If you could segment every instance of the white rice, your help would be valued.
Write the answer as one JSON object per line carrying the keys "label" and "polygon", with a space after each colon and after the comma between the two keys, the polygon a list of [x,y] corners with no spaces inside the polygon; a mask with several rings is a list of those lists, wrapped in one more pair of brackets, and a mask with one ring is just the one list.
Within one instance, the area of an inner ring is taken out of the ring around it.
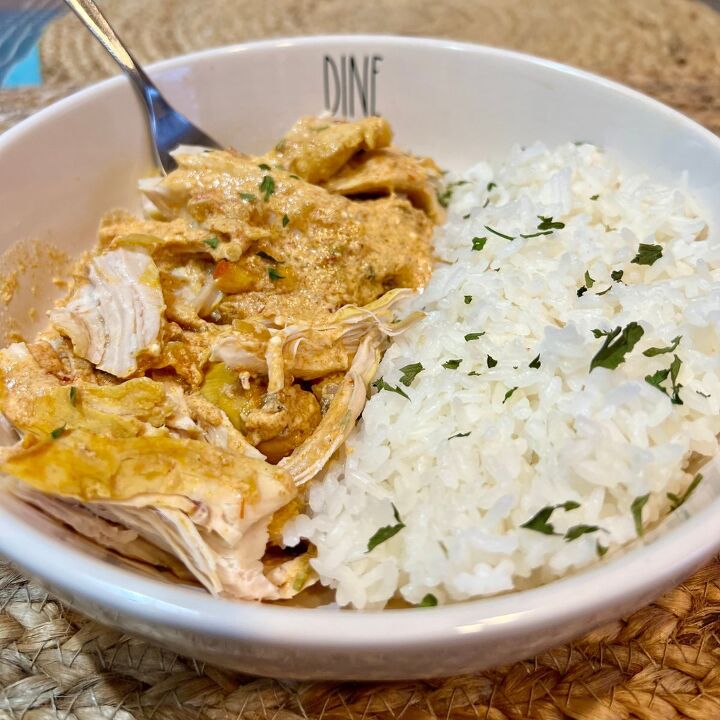
{"label": "white rice", "polygon": [[[515,149],[497,170],[481,162],[461,176],[468,184],[456,187],[446,223],[436,234],[437,254],[442,260],[417,305],[428,314],[390,346],[377,373],[391,386],[399,386],[411,399],[386,390],[375,392],[347,446],[347,452],[309,492],[310,510],[285,528],[288,545],[306,537],[318,548],[312,564],[324,584],[336,589],[337,604],[376,609],[397,595],[416,605],[430,592],[441,604],[544,583],[597,560],[598,544],[613,550],[637,537],[632,501],[649,494],[640,518],[647,527],[670,512],[669,492],[681,495],[694,477],[684,469],[691,454],[715,455],[720,427],[720,247],[685,190],[662,187],[643,177],[625,177],[595,146],[566,144],[553,151],[539,145]],[[593,329],[609,330],[637,321],[645,334],[616,370],[589,367],[605,338],[594,338]],[[676,336],[683,336],[675,352],[680,359],[681,406],[643,379],[673,362],[673,352],[646,358],[643,349],[668,346]],[[581,504],[573,510],[556,509],[549,520],[557,536],[520,527],[544,507],[568,501]],[[485,225],[512,236],[537,232],[540,215],[566,224],[549,235],[509,241],[488,231]],[[651,266],[632,264],[640,243],[661,243],[664,255]],[[368,541],[381,526],[394,526],[393,503],[405,527],[368,552]],[[402,366],[419,362],[425,367],[408,387],[399,384]],[[602,527],[568,542],[561,535],[580,523]],[[594,280],[594,286],[578,298],[586,270]],[[472,237],[488,238],[482,251],[472,251]],[[463,361],[456,370],[442,367],[449,358]],[[622,283],[610,280],[613,270],[623,270]],[[465,334],[484,331],[479,340],[465,341]],[[528,367],[539,354],[541,367]],[[488,354],[498,362],[488,369]]]}

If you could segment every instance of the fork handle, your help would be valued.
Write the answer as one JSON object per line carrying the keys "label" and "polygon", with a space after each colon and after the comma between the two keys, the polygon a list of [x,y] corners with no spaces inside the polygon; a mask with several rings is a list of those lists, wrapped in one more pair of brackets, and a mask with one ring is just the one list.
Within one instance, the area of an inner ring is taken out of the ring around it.
{"label": "fork handle", "polygon": [[146,105],[152,122],[166,113],[170,108],[157,88],[134,58],[103,15],[93,0],[64,0],[67,4],[110,54],[128,77]]}

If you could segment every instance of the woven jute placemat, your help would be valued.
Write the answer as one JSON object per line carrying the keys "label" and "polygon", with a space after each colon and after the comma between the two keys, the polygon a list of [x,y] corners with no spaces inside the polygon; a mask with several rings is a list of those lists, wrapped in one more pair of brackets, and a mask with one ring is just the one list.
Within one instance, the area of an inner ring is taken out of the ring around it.
{"label": "woven jute placemat", "polygon": [[[648,607],[623,620],[596,630],[572,645],[560,647],[523,662],[482,673],[443,680],[391,683],[300,683],[251,678],[205,666],[100,625],[62,605],[7,564],[0,562],[0,720],[93,720],[103,718],[122,720],[222,720],[234,718],[290,720],[403,719],[558,720],[655,720],[720,718],[720,561],[715,561]],[[409,0],[243,0],[104,0],[103,8],[143,62],[203,48],[265,37],[338,32],[373,32],[442,36],[506,46],[568,62],[622,80],[678,108],[720,133],[720,15],[701,3],[682,0],[450,0],[430,4]],[[56,98],[115,71],[93,39],[69,15],[52,23],[41,42],[45,87],[38,89],[0,92],[0,128],[8,126]]]}

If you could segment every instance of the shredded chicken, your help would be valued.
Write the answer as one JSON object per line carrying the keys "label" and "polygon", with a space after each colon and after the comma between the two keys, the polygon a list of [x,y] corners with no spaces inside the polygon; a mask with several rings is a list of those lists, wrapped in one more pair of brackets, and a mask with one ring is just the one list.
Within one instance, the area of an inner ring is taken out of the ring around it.
{"label": "shredded chicken", "polygon": [[414,157],[391,146],[392,133],[386,121],[376,117],[351,122],[303,117],[268,154],[256,158],[231,151],[179,148],[174,154],[179,167],[167,176],[141,181],[140,188],[154,208],[145,219],[117,209],[101,220],[98,246],[81,259],[69,294],[50,314],[50,327],[33,341],[0,349],[0,419],[20,440],[0,451],[0,466],[8,490],[134,566],[185,581],[192,577],[213,593],[256,600],[291,599],[317,580],[310,563],[313,547],[290,552],[281,547],[281,528],[304,504],[304,490],[347,438],[359,416],[385,344],[416,318],[403,311],[406,302],[427,280],[431,270],[431,232],[443,215],[434,190],[441,173],[431,160]]}

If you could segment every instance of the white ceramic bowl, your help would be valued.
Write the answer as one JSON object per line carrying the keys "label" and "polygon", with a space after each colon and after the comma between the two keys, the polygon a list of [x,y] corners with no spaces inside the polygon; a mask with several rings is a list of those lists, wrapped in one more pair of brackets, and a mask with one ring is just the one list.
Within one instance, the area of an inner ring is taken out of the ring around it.
{"label": "white ceramic bowl", "polygon": [[[163,584],[108,562],[77,545],[66,532],[10,498],[0,500],[0,551],[65,601],[101,621],[160,642],[186,654],[250,673],[284,677],[382,679],[437,676],[475,670],[526,657],[638,608],[684,578],[720,545],[720,503],[715,498],[716,474],[708,471],[703,486],[663,532],[589,570],[534,590],[444,607],[377,612],[359,612],[272,606],[217,599],[199,590]],[[443,166],[458,169],[484,158],[500,158],[514,142],[588,140],[605,147],[629,169],[644,169],[660,180],[675,183],[684,169],[689,171],[690,185],[715,229],[719,219],[720,141],[712,134],[667,107],[619,85],[558,64],[499,50],[445,41],[353,36],[281,40],[213,50],[160,63],[150,71],[170,100],[218,140],[252,152],[267,148],[298,116],[323,111],[326,99],[336,101],[334,64],[338,72],[353,59],[361,79],[366,66],[366,103],[390,119],[399,145],[434,157]],[[136,180],[152,166],[144,120],[127,81],[114,77],[42,111],[0,137],[0,250],[29,239],[50,242],[75,254],[93,243],[97,221],[105,210],[119,206],[138,208]],[[39,263],[24,273],[20,290],[5,311],[30,333],[45,320],[42,312],[34,322],[27,312],[31,304],[45,310],[52,298],[49,263]],[[359,114],[363,103],[356,92],[352,109]]]}

